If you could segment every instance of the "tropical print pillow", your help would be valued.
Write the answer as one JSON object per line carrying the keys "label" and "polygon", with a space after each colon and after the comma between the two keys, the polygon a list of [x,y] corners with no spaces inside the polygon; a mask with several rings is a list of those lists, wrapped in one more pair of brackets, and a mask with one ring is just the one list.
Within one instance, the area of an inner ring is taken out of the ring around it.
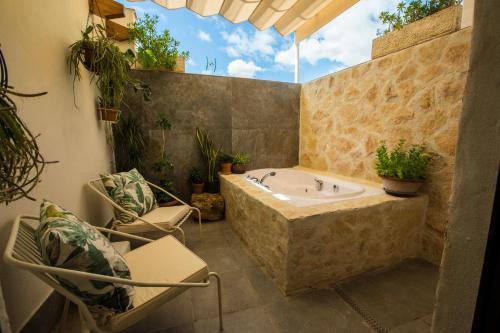
{"label": "tropical print pillow", "polygon": [[123,172],[115,174],[101,175],[101,179],[105,189],[110,197],[114,202],[134,216],[131,216],[115,208],[115,217],[123,223],[131,223],[135,221],[136,217],[140,217],[149,212],[158,206],[154,195],[151,189],[141,174],[135,169],[135,168],[127,172]]}
{"label": "tropical print pillow", "polygon": [[[128,267],[124,259],[113,247],[108,240],[94,227],[50,201],[44,200],[41,205],[40,212],[40,223],[36,233],[36,239],[45,263],[51,266],[85,272],[130,279],[131,275]],[[56,277],[62,285],[88,305],[91,310],[96,313],[113,312],[123,312],[133,307],[134,287],[130,286],[107,282],[86,280],[79,278],[60,277]]]}

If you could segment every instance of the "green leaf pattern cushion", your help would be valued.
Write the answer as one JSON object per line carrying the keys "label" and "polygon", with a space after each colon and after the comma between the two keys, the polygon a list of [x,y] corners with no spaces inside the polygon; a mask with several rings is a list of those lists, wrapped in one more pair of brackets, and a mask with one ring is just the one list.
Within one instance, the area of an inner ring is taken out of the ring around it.
{"label": "green leaf pattern cushion", "polygon": [[[113,247],[108,240],[94,227],[50,201],[44,200],[40,210],[40,223],[36,233],[36,237],[45,263],[52,266],[62,268],[129,279],[131,277],[129,269],[124,259]],[[62,285],[88,305],[91,310],[98,313],[109,312],[122,312],[132,308],[132,303],[134,295],[134,287],[114,283],[98,281],[91,281],[77,278],[57,277]]]}
{"label": "green leaf pattern cushion", "polygon": [[154,195],[151,189],[141,174],[135,169],[130,170],[132,171],[106,175],[100,175],[105,189],[110,197],[114,202],[133,215],[131,216],[115,208],[115,217],[123,223],[132,223],[137,219],[133,217],[139,217],[149,212],[158,206]]}

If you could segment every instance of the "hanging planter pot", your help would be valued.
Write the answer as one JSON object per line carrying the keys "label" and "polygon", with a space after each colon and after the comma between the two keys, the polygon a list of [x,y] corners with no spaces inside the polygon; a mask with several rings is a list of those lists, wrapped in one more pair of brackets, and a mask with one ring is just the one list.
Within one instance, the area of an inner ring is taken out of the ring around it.
{"label": "hanging planter pot", "polygon": [[95,72],[94,64],[94,60],[95,54],[94,45],[90,42],[84,42],[82,46],[81,53],[83,59],[82,64],[83,64],[85,69],[86,69],[90,72]]}
{"label": "hanging planter pot", "polygon": [[98,107],[98,109],[100,116],[101,120],[104,121],[117,122],[119,118],[119,116],[121,112],[119,109],[110,108]]}

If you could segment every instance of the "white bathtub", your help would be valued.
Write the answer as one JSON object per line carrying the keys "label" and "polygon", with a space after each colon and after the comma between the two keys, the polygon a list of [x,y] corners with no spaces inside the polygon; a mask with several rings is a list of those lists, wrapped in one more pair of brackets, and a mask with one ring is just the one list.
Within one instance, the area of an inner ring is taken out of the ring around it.
{"label": "white bathtub", "polygon": [[[384,194],[383,190],[379,188],[356,183],[311,172],[289,168],[276,169],[265,169],[253,170],[248,172],[242,176],[249,182],[278,199],[298,207],[302,207],[364,197],[373,195]],[[262,184],[258,184],[257,178],[260,182],[263,176],[272,172],[275,172],[275,176],[270,176],[266,177]]]}

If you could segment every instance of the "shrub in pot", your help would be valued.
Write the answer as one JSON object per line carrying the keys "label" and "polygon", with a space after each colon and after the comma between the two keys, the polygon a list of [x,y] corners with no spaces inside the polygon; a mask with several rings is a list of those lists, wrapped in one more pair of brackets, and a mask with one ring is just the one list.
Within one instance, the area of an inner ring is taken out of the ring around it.
{"label": "shrub in pot", "polygon": [[207,163],[207,172],[208,170],[207,182],[205,185],[206,192],[211,193],[219,193],[219,183],[216,177],[216,164],[221,148],[215,148],[215,145],[209,134],[205,132],[198,128],[196,134],[197,140],[199,144],[200,150]]}
{"label": "shrub in pot", "polygon": [[414,144],[407,149],[404,139],[400,141],[390,152],[383,141],[376,151],[376,169],[377,173],[382,179],[384,190],[389,194],[400,196],[412,196],[416,195],[421,186],[424,184],[428,167],[435,155],[425,151],[425,146]]}
{"label": "shrub in pot", "polygon": [[238,174],[242,174],[246,172],[246,165],[250,162],[250,158],[249,155],[242,153],[239,152],[234,155],[233,159],[232,172]]}
{"label": "shrub in pot", "polygon": [[230,174],[231,174],[232,165],[233,157],[232,155],[225,153],[221,153],[221,155],[219,159],[221,167],[221,173],[225,175]]}
{"label": "shrub in pot", "polygon": [[190,172],[190,177],[189,177],[192,184],[192,193],[195,194],[202,194],[204,190],[204,182],[199,169],[195,167],[193,167]]}

